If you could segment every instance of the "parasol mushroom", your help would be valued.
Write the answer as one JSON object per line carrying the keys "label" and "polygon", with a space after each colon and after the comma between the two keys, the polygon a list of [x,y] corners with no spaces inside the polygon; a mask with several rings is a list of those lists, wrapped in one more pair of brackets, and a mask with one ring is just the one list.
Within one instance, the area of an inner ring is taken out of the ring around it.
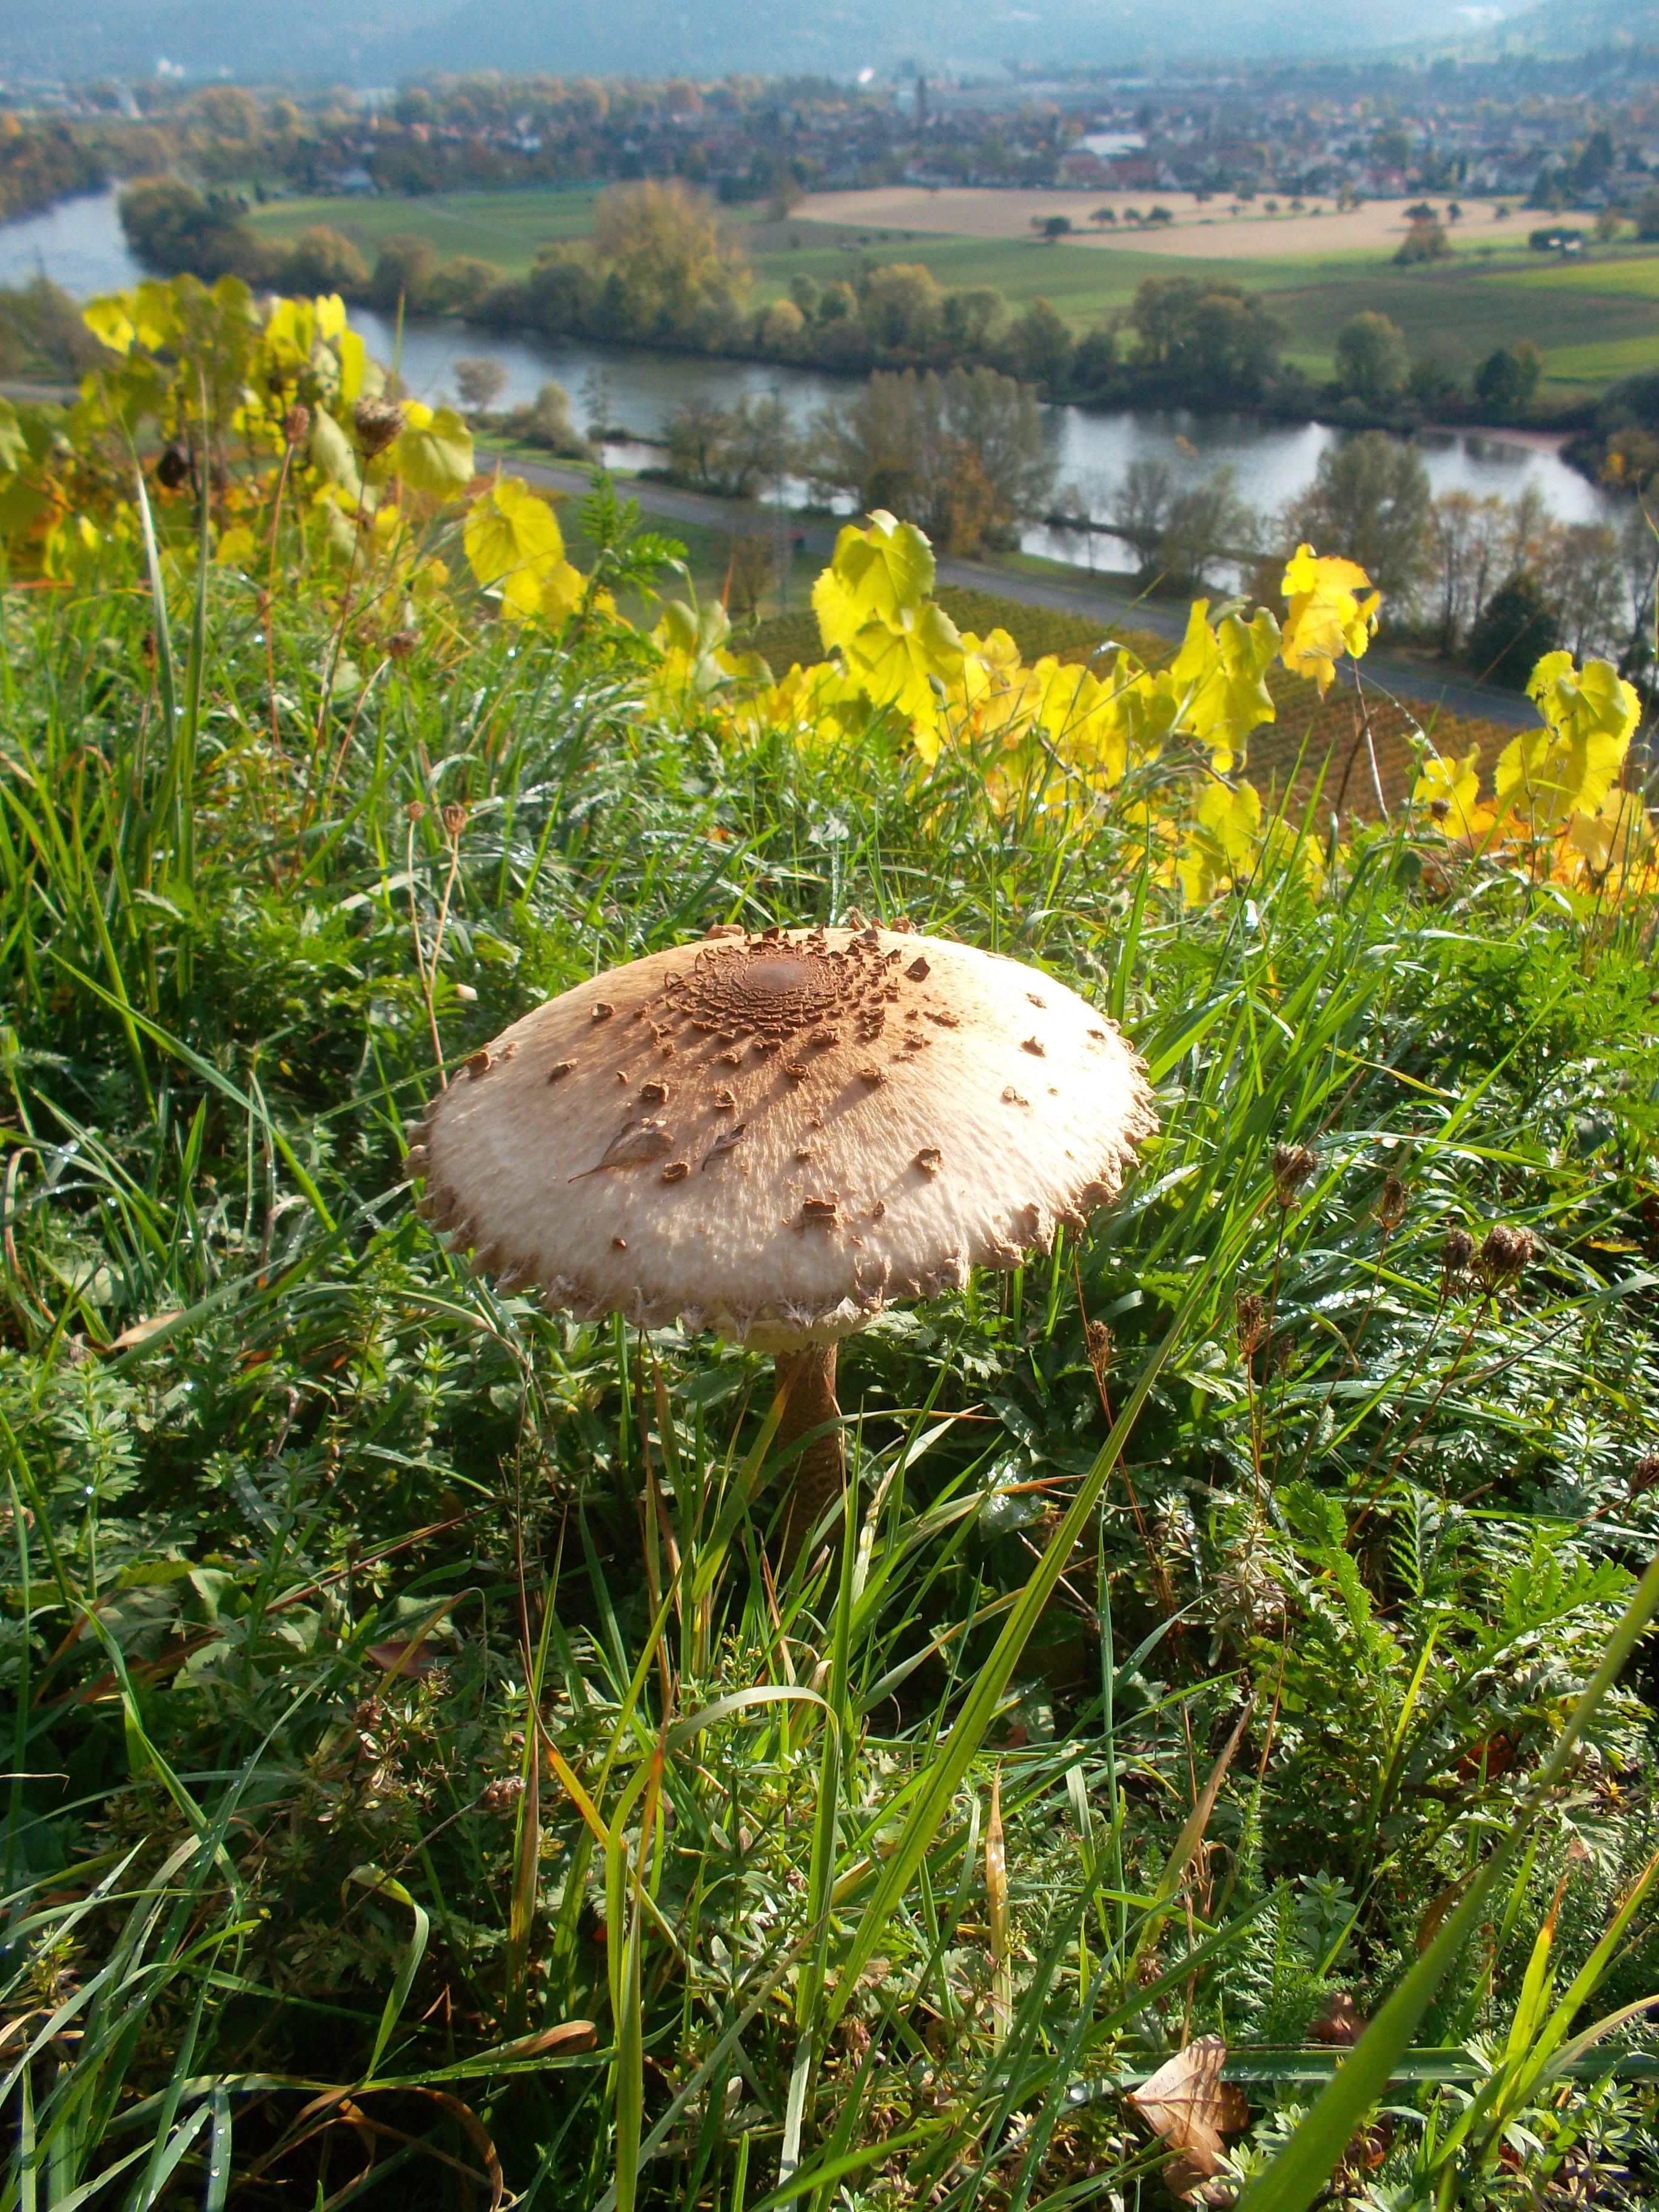
{"label": "parasol mushroom", "polygon": [[973,1266],[1011,1268],[1117,1193],[1134,1144],[1157,1127],[1141,1065],[1114,1025],[1066,987],[1017,961],[899,929],[732,930],[622,966],[542,1005],[479,1052],[429,1109],[409,1156],[429,1219],[511,1289],[540,1284],[550,1306],[588,1320],[618,1312],[637,1325],[706,1328],[773,1354],[784,1403],[778,1448],[799,1445],[784,1540],[793,1554],[843,1483],[836,1346],[890,1304],[962,1286]]}

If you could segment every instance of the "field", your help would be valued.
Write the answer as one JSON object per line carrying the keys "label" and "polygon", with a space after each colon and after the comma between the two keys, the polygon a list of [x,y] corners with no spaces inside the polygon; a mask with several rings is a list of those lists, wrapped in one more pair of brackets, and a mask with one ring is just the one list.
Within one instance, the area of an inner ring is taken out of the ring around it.
{"label": "field", "polygon": [[[1394,252],[1410,228],[1406,200],[1372,200],[1344,210],[1328,200],[1297,211],[1282,202],[1271,212],[1264,202],[1237,204],[1177,191],[1104,190],[1093,192],[899,186],[815,196],[805,206],[814,221],[931,234],[1030,240],[1033,222],[1060,214],[1073,222],[1076,243],[1091,250],[1148,252],[1158,256],[1241,261],[1363,252],[1376,257]],[[1452,230],[1460,242],[1478,234],[1480,241],[1508,245],[1522,240],[1540,218],[1509,203],[1492,209],[1478,202]],[[1144,216],[1153,204],[1167,208],[1174,219],[1164,226],[1138,228],[1125,220],[1131,210]],[[1114,226],[1097,225],[1092,219],[1097,207],[1113,210]]]}
{"label": "field", "polygon": [[[525,488],[480,471],[465,432],[339,398],[350,351],[304,317],[179,287],[62,434],[9,419],[0,720],[0,1660],[14,1706],[4,1799],[0,2074],[10,2208],[512,2212],[1646,2212],[1659,2201],[1659,1672],[1643,1636],[1659,1610],[1659,871],[1617,678],[1604,669],[1485,829],[1450,763],[1367,821],[1342,796],[1368,736],[1346,688],[1321,705],[1289,608],[1268,693],[1205,630],[1179,680],[961,659],[915,536],[856,539],[821,596],[841,665],[778,688],[729,654],[716,607],[672,604],[654,636],[614,617],[684,586],[600,487],[567,539]],[[703,1280],[642,1311],[652,1269],[676,1246],[801,1322],[760,1274],[776,1250],[863,1286],[811,1427],[771,1352],[708,1329]],[[519,1265],[528,1219],[574,1245],[588,1210],[629,1285],[589,1313],[556,1253]],[[896,1159],[889,1197],[861,1212],[822,1164],[847,1127]],[[223,465],[126,475],[109,458],[216,404],[190,442]],[[693,1018],[629,1021],[623,966],[665,955]],[[494,1163],[453,1192],[426,1115],[489,1127]],[[866,1271],[925,1218],[937,1256],[914,1283]],[[1025,653],[1087,646],[1088,626],[1015,611]],[[1143,1114],[1112,1114],[1115,1024],[1139,1057]],[[514,1025],[569,992],[570,1059]],[[852,1011],[801,1006],[825,972],[856,979]],[[793,615],[761,637],[815,657],[825,641]],[[706,1100],[722,1135],[672,1158]],[[1007,1164],[1073,1195],[1044,1212]],[[816,1526],[794,1500],[827,1462]]]}
{"label": "field", "polygon": [[[746,213],[732,226],[754,261],[759,300],[778,295],[798,273],[825,283],[870,261],[922,260],[946,287],[994,286],[1018,309],[1044,296],[1079,331],[1127,307],[1146,275],[1223,276],[1264,293],[1287,328],[1286,353],[1312,375],[1328,375],[1336,331],[1361,308],[1389,313],[1419,351],[1465,376],[1492,347],[1530,337],[1544,350],[1547,383],[1563,398],[1659,362],[1659,253],[1628,247],[1598,249],[1583,264],[1544,263],[1519,242],[1535,216],[1494,224],[1477,205],[1454,231],[1456,256],[1449,264],[1401,270],[1389,258],[1400,216],[1391,203],[1319,218],[1214,215],[1178,224],[1166,235],[1141,232],[1044,244],[1030,235],[1030,216],[1072,204],[1066,194],[879,191],[810,198],[781,222]],[[308,222],[326,222],[350,236],[371,263],[382,238],[398,230],[428,235],[441,255],[473,254],[522,274],[541,243],[583,235],[591,228],[594,193],[574,191],[276,203],[254,211],[254,224],[267,237],[292,237]],[[1115,197],[1082,195],[1078,215]],[[1115,197],[1151,205],[1155,194]]]}

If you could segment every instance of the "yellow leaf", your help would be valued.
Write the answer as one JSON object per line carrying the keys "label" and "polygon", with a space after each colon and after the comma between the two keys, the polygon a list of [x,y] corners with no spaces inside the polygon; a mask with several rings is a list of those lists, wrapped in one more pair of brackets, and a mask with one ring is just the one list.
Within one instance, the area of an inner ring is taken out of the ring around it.
{"label": "yellow leaf", "polygon": [[943,685],[960,674],[963,659],[959,636],[948,616],[930,600],[903,617],[902,627],[890,627],[880,621],[872,621],[843,642],[842,649],[848,673],[877,706],[894,706],[919,724],[935,720],[941,702],[933,684]]}
{"label": "yellow leaf", "polygon": [[252,531],[246,526],[236,525],[224,531],[220,537],[214,557],[216,565],[246,568],[256,556],[256,542]]}
{"label": "yellow leaf", "polygon": [[308,449],[312,462],[329,482],[340,487],[354,500],[362,494],[362,486],[356,453],[343,426],[320,408],[313,414],[310,425]]}
{"label": "yellow leaf", "polygon": [[1636,691],[1607,661],[1592,659],[1579,672],[1570,653],[1560,651],[1543,656],[1534,666],[1527,688],[1544,718],[1545,727],[1520,733],[1501,753],[1494,770],[1495,804],[1499,818],[1512,814],[1525,830],[1535,835],[1557,827],[1574,812],[1594,814],[1601,807],[1624,763],[1640,711]]}
{"label": "yellow leaf", "polygon": [[1180,725],[1211,750],[1212,766],[1218,774],[1228,774],[1243,759],[1246,740],[1254,728],[1275,720],[1276,710],[1264,677],[1281,644],[1279,625],[1271,612],[1262,608],[1248,625],[1236,614],[1226,616],[1214,631],[1207,624],[1207,600],[1193,603],[1186,638],[1170,671],[1176,684],[1186,692]]}
{"label": "yellow leaf", "polygon": [[1479,806],[1479,750],[1477,746],[1458,759],[1430,753],[1424,757],[1410,799],[1413,807],[1430,811],[1439,803],[1443,803],[1445,813],[1433,817],[1447,836],[1472,840],[1490,823],[1487,811]]}
{"label": "yellow leaf", "polygon": [[1213,781],[1206,785],[1195,808],[1194,823],[1179,864],[1179,876],[1188,903],[1201,903],[1254,872],[1262,814],[1261,797],[1247,781],[1233,786]]}
{"label": "yellow leaf", "polygon": [[1291,672],[1312,678],[1323,697],[1334,677],[1335,662],[1346,652],[1357,659],[1364,653],[1376,622],[1381,595],[1373,591],[1363,600],[1357,595],[1370,584],[1366,572],[1352,562],[1335,557],[1319,558],[1306,544],[1300,545],[1285,569],[1280,587],[1289,604],[1280,645],[1284,664]]}
{"label": "yellow leaf", "polygon": [[933,586],[935,566],[928,540],[915,525],[899,522],[886,510],[875,510],[866,530],[850,524],[840,532],[830,565],[818,578],[811,595],[826,652],[845,648],[857,633],[873,622],[895,630],[920,611]]}
{"label": "yellow leaf", "polygon": [[1613,793],[1595,812],[1575,811],[1566,830],[1568,842],[1583,858],[1587,872],[1596,878],[1606,878],[1610,871],[1622,877],[1638,866],[1655,842],[1655,822],[1635,792]]}
{"label": "yellow leaf", "polygon": [[82,322],[100,343],[113,352],[125,354],[130,351],[137,334],[135,325],[127,312],[127,304],[124,295],[116,295],[93,299],[82,310]]}
{"label": "yellow leaf", "polygon": [[410,489],[440,499],[453,497],[466,488],[475,471],[471,435],[462,418],[450,408],[431,409],[415,402],[406,407],[404,426],[389,452],[390,467]]}
{"label": "yellow leaf", "polygon": [[563,569],[576,574],[565,559],[562,537],[551,507],[519,478],[499,478],[469,507],[464,529],[464,548],[474,577],[486,588],[499,588],[504,610],[524,617],[543,611],[544,592]]}

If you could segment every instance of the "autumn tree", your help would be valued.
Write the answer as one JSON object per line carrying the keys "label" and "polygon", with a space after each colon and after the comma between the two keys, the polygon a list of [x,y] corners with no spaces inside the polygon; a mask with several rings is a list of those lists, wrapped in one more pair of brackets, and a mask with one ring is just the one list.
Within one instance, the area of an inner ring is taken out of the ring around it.
{"label": "autumn tree", "polygon": [[1353,396],[1369,408],[1386,408],[1398,402],[1405,392],[1412,367],[1405,336],[1386,314],[1367,310],[1350,318],[1337,336],[1334,361],[1337,381],[1345,393]]}

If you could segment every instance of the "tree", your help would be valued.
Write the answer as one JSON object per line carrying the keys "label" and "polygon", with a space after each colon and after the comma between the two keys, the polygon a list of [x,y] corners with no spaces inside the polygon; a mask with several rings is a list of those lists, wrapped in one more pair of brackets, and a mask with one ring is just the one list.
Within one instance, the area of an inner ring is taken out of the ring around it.
{"label": "tree", "polygon": [[369,287],[369,299],[374,306],[390,311],[396,309],[401,299],[408,313],[418,313],[424,307],[428,283],[438,265],[436,253],[429,240],[417,234],[395,232],[381,243]]}
{"label": "tree", "polygon": [[1012,324],[1002,349],[1006,368],[1016,378],[1038,385],[1052,394],[1060,395],[1068,386],[1075,345],[1069,326],[1048,300],[1039,297]]}
{"label": "tree", "polygon": [[1494,574],[1499,573],[1507,520],[1504,501],[1495,494],[1481,498],[1462,490],[1453,490],[1437,496],[1432,503],[1430,525],[1433,566],[1433,617],[1441,652],[1455,653],[1471,627],[1481,618]]}
{"label": "tree", "polygon": [[1474,670],[1492,680],[1518,689],[1522,687],[1538,658],[1560,646],[1559,620],[1537,578],[1526,569],[1511,575],[1493,595],[1470,635],[1467,656]]}
{"label": "tree", "polygon": [[877,372],[852,400],[824,409],[817,422],[807,466],[816,483],[827,491],[852,492],[866,508],[884,506],[921,525],[941,546],[961,553],[1010,538],[1021,516],[1042,510],[1052,487],[1055,465],[1034,392],[988,367],[956,368],[942,377],[933,371]]}
{"label": "tree", "polygon": [[1255,526],[1253,512],[1236,495],[1232,468],[1223,465],[1203,482],[1176,494],[1171,501],[1158,546],[1158,567],[1166,580],[1190,592],[1206,589],[1218,564],[1232,561],[1248,562],[1253,552]]}
{"label": "tree", "polygon": [[1638,240],[1647,241],[1659,240],[1659,191],[1650,191],[1639,201],[1635,211]]}
{"label": "tree", "polygon": [[749,282],[749,270],[738,254],[721,241],[713,210],[700,196],[678,179],[614,186],[601,195],[597,210],[593,249],[605,272],[599,299],[608,331],[631,338],[711,339],[738,316]]}
{"label": "tree", "polygon": [[1387,315],[1365,310],[1350,318],[1339,333],[1334,352],[1337,380],[1342,390],[1361,400],[1368,407],[1380,409],[1396,404],[1405,391],[1412,367],[1405,336]]}
{"label": "tree", "polygon": [[1031,218],[1032,228],[1039,232],[1044,242],[1052,244],[1072,233],[1073,226],[1069,217],[1058,214],[1042,217]]}
{"label": "tree", "polygon": [[118,206],[123,230],[134,253],[146,266],[168,276],[188,272],[210,283],[224,274],[239,275],[252,283],[265,280],[273,258],[244,221],[240,204],[223,195],[205,196],[177,179],[161,178],[138,181],[122,192]]}
{"label": "tree", "polygon": [[490,295],[501,284],[503,273],[497,264],[479,258],[462,255],[442,264],[434,273],[428,287],[428,302],[435,312],[457,315],[465,319],[477,319],[483,312]]}
{"label": "tree", "polygon": [[892,263],[871,270],[863,287],[860,302],[861,319],[870,340],[879,354],[921,354],[927,351],[938,337],[944,295],[931,270],[923,264]]}
{"label": "tree", "polygon": [[1203,404],[1258,399],[1276,369],[1283,328],[1259,297],[1231,281],[1179,276],[1148,276],[1139,287],[1128,318],[1138,341],[1135,365],[1139,380],[1152,396]]}
{"label": "tree", "polygon": [[942,304],[941,319],[943,335],[954,357],[983,354],[994,343],[1007,317],[1006,302],[1001,292],[994,288],[966,288],[946,292]]}
{"label": "tree", "polygon": [[1524,409],[1537,387],[1542,367],[1541,355],[1531,340],[1521,340],[1513,347],[1498,347],[1480,362],[1474,377],[1475,394],[1483,409],[1501,420],[1510,419]]}
{"label": "tree", "polygon": [[789,467],[793,454],[789,420],[781,398],[744,393],[732,410],[705,399],[692,399],[670,416],[665,429],[671,474],[675,481],[726,497],[750,497]]}
{"label": "tree", "polygon": [[507,386],[508,372],[500,362],[490,356],[456,358],[452,371],[457,392],[465,410],[474,415],[488,412]]}
{"label": "tree", "polygon": [[1112,495],[1108,510],[1113,534],[1135,551],[1139,573],[1146,576],[1157,573],[1159,551],[1176,494],[1175,474],[1168,463],[1144,457],[1131,463],[1123,479]]}
{"label": "tree", "polygon": [[1287,534],[1292,542],[1307,541],[1322,551],[1341,553],[1363,566],[1396,614],[1409,605],[1431,566],[1431,493],[1426,471],[1417,448],[1380,430],[1370,430],[1327,449],[1321,456],[1314,484],[1291,509]]}
{"label": "tree", "polygon": [[523,443],[577,459],[591,458],[592,448],[575,429],[570,417],[568,393],[555,380],[542,383],[534,403],[514,410],[507,424],[512,435]]}
{"label": "tree", "polygon": [[1415,220],[1411,222],[1406,237],[1392,258],[1397,265],[1407,266],[1432,263],[1450,258],[1453,251],[1443,226],[1440,222]]}
{"label": "tree", "polygon": [[1117,219],[1115,210],[1109,206],[1101,206],[1093,210],[1090,217],[1091,222],[1101,228],[1115,225]]}
{"label": "tree", "polygon": [[287,292],[315,295],[338,293],[349,298],[363,298],[368,288],[368,270],[356,245],[336,228],[319,224],[303,230],[284,254],[275,273],[277,283]]}

